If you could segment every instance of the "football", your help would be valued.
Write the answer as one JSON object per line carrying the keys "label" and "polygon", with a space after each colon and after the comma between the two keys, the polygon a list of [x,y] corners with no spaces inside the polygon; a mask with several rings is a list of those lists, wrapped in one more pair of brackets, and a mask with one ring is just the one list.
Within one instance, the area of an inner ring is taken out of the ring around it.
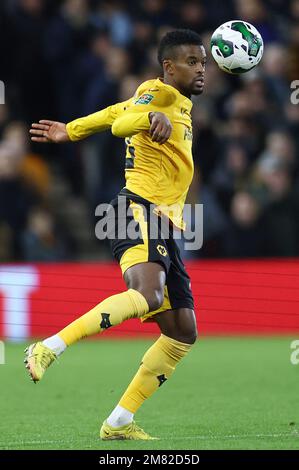
{"label": "football", "polygon": [[224,23],[215,30],[211,38],[211,52],[214,59],[223,71],[233,74],[239,74],[244,73],[254,68],[260,61],[262,57],[264,48],[262,37],[255,27],[246,21],[239,20],[235,20]]}

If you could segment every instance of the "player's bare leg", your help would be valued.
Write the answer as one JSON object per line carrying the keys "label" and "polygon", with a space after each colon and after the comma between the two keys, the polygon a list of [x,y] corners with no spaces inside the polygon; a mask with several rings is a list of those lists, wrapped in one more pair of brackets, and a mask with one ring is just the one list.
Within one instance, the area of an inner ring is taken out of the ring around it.
{"label": "player's bare leg", "polygon": [[88,336],[104,331],[109,328],[119,324],[128,319],[141,317],[150,311],[158,309],[163,304],[164,290],[166,276],[164,268],[158,263],[147,262],[138,264],[128,269],[125,276],[126,281],[128,286],[128,290],[119,294],[107,298],[91,310],[73,322],[55,335],[43,341],[30,345],[25,351],[25,364],[33,381],[37,382],[42,378],[45,371],[62,352],[70,345]]}
{"label": "player's bare leg", "polygon": [[186,308],[182,308],[174,310],[169,310],[165,312],[157,313],[154,317],[155,321],[159,326],[161,333],[175,340],[185,343],[192,344],[196,341],[197,335],[196,318],[193,310]]}
{"label": "player's bare leg", "polygon": [[124,275],[124,279],[128,288],[136,290],[142,294],[146,298],[149,305],[149,311],[153,311],[161,307],[164,297],[164,288],[166,281],[166,275],[165,270],[159,263],[153,262],[147,262],[134,265],[127,270]]}

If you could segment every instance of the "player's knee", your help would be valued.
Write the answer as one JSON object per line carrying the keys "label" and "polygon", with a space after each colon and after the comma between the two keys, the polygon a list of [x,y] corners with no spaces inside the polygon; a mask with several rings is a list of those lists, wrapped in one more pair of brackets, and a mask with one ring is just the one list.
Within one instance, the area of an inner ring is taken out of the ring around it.
{"label": "player's knee", "polygon": [[198,335],[197,330],[195,330],[189,334],[187,338],[188,339],[187,343],[190,344],[194,344],[196,342]]}
{"label": "player's knee", "polygon": [[196,325],[193,326],[185,327],[184,330],[180,332],[180,341],[189,344],[193,344],[196,342],[198,335]]}
{"label": "player's knee", "polygon": [[164,298],[164,289],[156,288],[158,289],[147,290],[143,291],[140,291],[141,293],[145,298],[148,304],[150,312],[158,309],[162,306]]}
{"label": "player's knee", "polygon": [[196,323],[192,326],[191,326],[188,332],[188,340],[189,344],[194,344],[196,341],[198,337],[198,333]]}
{"label": "player's knee", "polygon": [[165,334],[171,338],[174,339],[179,342],[184,343],[191,345],[192,345],[196,342],[197,338],[197,331],[176,331],[178,330],[171,332],[164,332],[164,334]]}

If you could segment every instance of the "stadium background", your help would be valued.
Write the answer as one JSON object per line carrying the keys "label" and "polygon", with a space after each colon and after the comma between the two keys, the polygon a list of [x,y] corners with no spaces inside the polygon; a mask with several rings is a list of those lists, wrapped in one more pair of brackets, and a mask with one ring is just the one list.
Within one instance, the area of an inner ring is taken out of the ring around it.
{"label": "stadium background", "polygon": [[[0,3],[0,79],[5,83],[5,102],[0,108],[0,336],[13,342],[6,344],[7,367],[0,370],[7,387],[2,388],[1,400],[7,404],[4,434],[0,448],[90,448],[90,424],[84,423],[86,435],[71,441],[55,425],[51,442],[44,430],[43,403],[45,396],[51,406],[67,410],[69,405],[56,397],[55,381],[64,383],[64,358],[40,396],[36,395],[36,428],[42,437],[39,442],[26,419],[31,411],[28,404],[20,406],[31,393],[20,368],[22,344],[14,344],[30,337],[49,335],[106,297],[124,288],[118,267],[112,262],[108,244],[96,240],[94,210],[99,203],[110,201],[124,184],[124,142],[105,132],[80,143],[60,146],[31,144],[28,137],[29,124],[43,118],[66,122],[130,97],[141,81],[162,75],[156,60],[156,44],[166,30],[187,26],[201,34],[209,52],[209,36],[222,22],[237,18],[249,21],[261,32],[265,45],[264,57],[257,69],[238,78],[219,71],[208,52],[205,90],[193,107],[195,177],[187,201],[204,203],[204,246],[198,252],[184,252],[194,290],[200,334],[203,338],[189,362],[197,369],[196,382],[201,398],[189,395],[190,404],[205,417],[192,440],[178,441],[169,439],[169,448],[196,448],[200,445],[207,448],[297,448],[295,400],[296,368],[290,364],[290,343],[299,333],[298,292],[299,266],[299,187],[298,183],[299,105],[291,103],[291,82],[299,79],[299,0],[215,0],[189,1],[141,0],[136,2],[85,0],[47,1],[43,0],[5,0]],[[131,376],[139,359],[134,352],[147,349],[139,338],[158,335],[154,324],[142,325],[136,319],[108,332],[101,343],[84,342],[66,356],[66,365],[75,375],[86,359],[107,347],[114,370],[106,371],[112,384],[120,366]],[[102,387],[87,369],[89,387],[67,377],[66,388],[74,397],[81,394],[91,400],[89,423],[94,419],[94,408],[99,397],[90,396],[92,388]],[[193,386],[194,369],[186,369],[182,367],[176,383],[177,394],[185,394],[181,384],[186,380]],[[166,393],[156,400],[157,408],[169,409]],[[153,427],[154,415],[146,404],[144,416]],[[215,387],[208,390],[203,388],[202,377],[207,377]],[[71,422],[76,430],[75,418],[82,419],[70,405]],[[227,384],[237,379],[238,396]],[[112,395],[106,404],[108,412],[117,397]],[[19,388],[13,395],[14,382],[17,369]],[[260,335],[240,340],[230,335]],[[206,339],[205,335],[223,335],[224,339]],[[233,431],[227,424],[233,414],[235,421]],[[115,384],[118,395],[126,382]],[[15,416],[25,426],[20,433]],[[212,410],[223,420],[220,428]],[[167,424],[179,426],[173,417]],[[119,354],[127,360],[119,365]],[[217,371],[217,377],[209,374],[209,370]],[[242,414],[249,424],[245,429]],[[211,403],[211,412],[204,407]]]}
{"label": "stadium background", "polygon": [[156,44],[164,32],[174,27],[191,27],[201,34],[208,50],[209,37],[214,28],[230,18],[242,18],[256,25],[265,41],[265,52],[261,65],[251,73],[240,77],[232,77],[219,70],[209,54],[204,95],[195,99],[193,112],[195,176],[188,202],[200,202],[207,206],[204,222],[204,248],[188,255],[194,258],[279,256],[297,256],[299,252],[298,191],[299,107],[291,103],[291,82],[299,78],[299,1],[270,0],[200,1],[183,1],[147,0],[135,2],[70,0],[59,2],[36,0],[1,1],[0,12],[0,33],[1,79],[6,85],[6,105],[1,105],[0,120],[0,261],[38,261],[101,260],[110,258],[109,247],[94,238],[94,208],[101,202],[109,202],[124,184],[124,143],[107,132],[80,143],[61,146],[31,145],[28,139],[28,126],[33,122],[45,118],[66,122],[132,96],[139,83],[147,79],[161,75],[156,58]]}

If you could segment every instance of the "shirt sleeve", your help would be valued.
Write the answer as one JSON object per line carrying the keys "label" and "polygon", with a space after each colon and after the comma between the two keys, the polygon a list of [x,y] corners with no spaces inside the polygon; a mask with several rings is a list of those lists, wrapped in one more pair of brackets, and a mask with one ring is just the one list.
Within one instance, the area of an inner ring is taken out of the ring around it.
{"label": "shirt sleeve", "polygon": [[110,129],[114,122],[117,117],[121,115],[132,102],[133,98],[127,100],[127,101],[115,104],[97,112],[84,117],[79,118],[71,122],[66,125],[66,129],[69,137],[71,141],[76,141],[81,140],[95,133]]}
{"label": "shirt sleeve", "polygon": [[170,118],[170,109],[169,104],[161,93],[152,93],[148,92],[136,97],[136,93],[128,108],[114,121],[111,130],[115,136],[124,138],[126,137],[130,137],[140,132],[149,130],[151,124],[149,118],[149,114],[152,112],[162,112]]}
{"label": "shirt sleeve", "polygon": [[133,136],[133,135],[143,131],[149,130],[150,126],[149,113],[152,111],[142,112],[134,112],[131,108],[116,119],[113,124],[111,130],[114,136],[125,138]]}

